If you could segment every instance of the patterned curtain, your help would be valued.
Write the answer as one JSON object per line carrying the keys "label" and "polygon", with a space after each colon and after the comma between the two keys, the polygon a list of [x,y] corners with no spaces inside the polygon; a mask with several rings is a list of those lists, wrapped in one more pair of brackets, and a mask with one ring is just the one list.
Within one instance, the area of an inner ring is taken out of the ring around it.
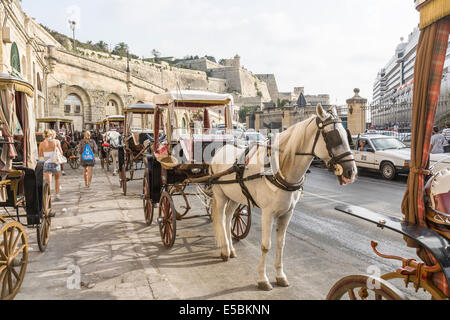
{"label": "patterned curtain", "polygon": [[[413,115],[411,169],[408,181],[407,190],[402,205],[402,211],[407,222],[420,225],[426,227],[426,213],[423,194],[424,190],[424,178],[428,173],[429,159],[431,144],[431,135],[434,124],[437,106],[439,98],[444,65],[450,29],[450,15],[423,29],[420,35],[415,66],[413,105]],[[434,264],[433,259],[419,247],[418,256],[430,265]],[[441,274],[441,281],[438,280],[438,286],[448,295],[448,285]],[[409,239],[405,239],[410,247],[418,247],[416,242]]]}

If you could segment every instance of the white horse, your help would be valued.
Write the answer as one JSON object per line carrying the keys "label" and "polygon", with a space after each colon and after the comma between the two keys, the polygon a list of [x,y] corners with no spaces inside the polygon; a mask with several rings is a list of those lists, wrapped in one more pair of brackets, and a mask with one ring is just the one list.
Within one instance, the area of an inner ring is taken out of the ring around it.
{"label": "white horse", "polygon": [[118,149],[121,145],[121,135],[119,132],[112,130],[114,131],[108,131],[105,135],[105,141],[110,144],[111,148],[110,149],[110,153],[112,157],[113,161],[113,166],[114,170],[113,173],[114,177],[118,172],[119,168],[119,151]]}
{"label": "white horse", "polygon": [[[279,151],[275,146],[254,148],[247,156],[250,163],[245,171],[244,177],[257,175],[263,171],[267,149],[271,149],[272,156],[276,154],[275,160],[277,166],[271,170],[278,171],[279,175],[273,184],[267,177],[263,177],[245,182],[245,186],[253,199],[262,211],[262,255],[258,268],[258,287],[263,290],[270,291],[272,287],[266,274],[265,258],[271,247],[271,236],[274,220],[278,221],[276,241],[277,246],[275,266],[277,274],[276,279],[278,286],[288,287],[289,283],[283,269],[283,252],[285,244],[286,230],[302,192],[299,188],[303,184],[305,175],[315,156],[325,161],[338,178],[340,185],[354,182],[357,174],[357,168],[349,144],[348,135],[339,118],[335,108],[326,113],[319,104],[316,109],[317,115],[295,125],[277,136]],[[213,223],[215,236],[218,244],[221,249],[221,256],[224,261],[236,257],[231,235],[231,222],[233,214],[239,204],[249,204],[248,200],[239,183],[213,185]],[[211,173],[217,173],[227,171],[237,158],[230,159],[230,155],[235,155],[239,157],[244,153],[234,146],[228,145],[221,149],[212,160]],[[218,181],[232,181],[236,179],[236,175],[232,174],[222,178]]]}

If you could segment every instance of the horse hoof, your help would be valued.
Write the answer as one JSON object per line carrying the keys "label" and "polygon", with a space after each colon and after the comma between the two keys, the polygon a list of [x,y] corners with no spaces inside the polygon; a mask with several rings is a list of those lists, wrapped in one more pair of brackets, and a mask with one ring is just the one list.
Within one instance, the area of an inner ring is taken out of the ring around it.
{"label": "horse hoof", "polygon": [[285,278],[277,278],[279,277],[276,278],[277,284],[278,286],[283,287],[289,287],[290,285],[287,279]]}
{"label": "horse hoof", "polygon": [[230,257],[230,258],[234,259],[232,258],[237,258],[237,256],[235,252],[231,252]]}
{"label": "horse hoof", "polygon": [[268,282],[258,282],[258,288],[263,291],[271,291],[273,289],[272,285]]}
{"label": "horse hoof", "polygon": [[224,262],[227,262],[229,259],[229,257],[225,255],[221,254],[221,257]]}

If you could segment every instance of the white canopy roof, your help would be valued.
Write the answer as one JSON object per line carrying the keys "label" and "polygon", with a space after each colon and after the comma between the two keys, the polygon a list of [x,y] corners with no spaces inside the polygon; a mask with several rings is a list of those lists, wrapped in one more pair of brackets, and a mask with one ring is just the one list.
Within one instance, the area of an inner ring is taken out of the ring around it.
{"label": "white canopy roof", "polygon": [[233,104],[233,99],[232,95],[228,94],[221,94],[208,92],[189,90],[183,90],[181,91],[173,91],[157,95],[154,98],[154,103],[157,105],[168,105],[175,102],[180,107],[187,106],[185,107],[213,106],[222,106],[228,104]]}

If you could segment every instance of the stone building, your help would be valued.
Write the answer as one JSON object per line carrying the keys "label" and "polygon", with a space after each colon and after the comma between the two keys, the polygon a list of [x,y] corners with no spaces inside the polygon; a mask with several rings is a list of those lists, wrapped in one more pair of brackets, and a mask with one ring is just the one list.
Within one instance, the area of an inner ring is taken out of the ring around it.
{"label": "stone building", "polygon": [[[185,61],[174,67],[165,62],[154,63],[138,59],[128,59],[110,54],[78,48],[76,53],[71,50],[70,46],[63,46],[52,37],[41,25],[24,13],[19,0],[0,0],[0,19],[4,22],[0,36],[1,41],[0,52],[0,72],[13,74],[31,83],[35,89],[36,118],[55,116],[73,119],[77,130],[81,130],[110,115],[121,114],[124,107],[137,103],[152,103],[154,95],[173,90],[199,90],[220,93],[232,93],[235,102],[234,121],[239,121],[239,106],[250,106],[262,108],[269,103],[276,104],[280,96],[274,74],[254,74],[241,66],[241,59],[237,54],[233,59],[224,59],[220,65],[205,58]],[[187,126],[192,121],[192,115],[181,111],[176,114],[179,127]],[[294,102],[299,92],[294,92],[291,96]],[[219,114],[214,120],[216,125],[221,121]]]}

